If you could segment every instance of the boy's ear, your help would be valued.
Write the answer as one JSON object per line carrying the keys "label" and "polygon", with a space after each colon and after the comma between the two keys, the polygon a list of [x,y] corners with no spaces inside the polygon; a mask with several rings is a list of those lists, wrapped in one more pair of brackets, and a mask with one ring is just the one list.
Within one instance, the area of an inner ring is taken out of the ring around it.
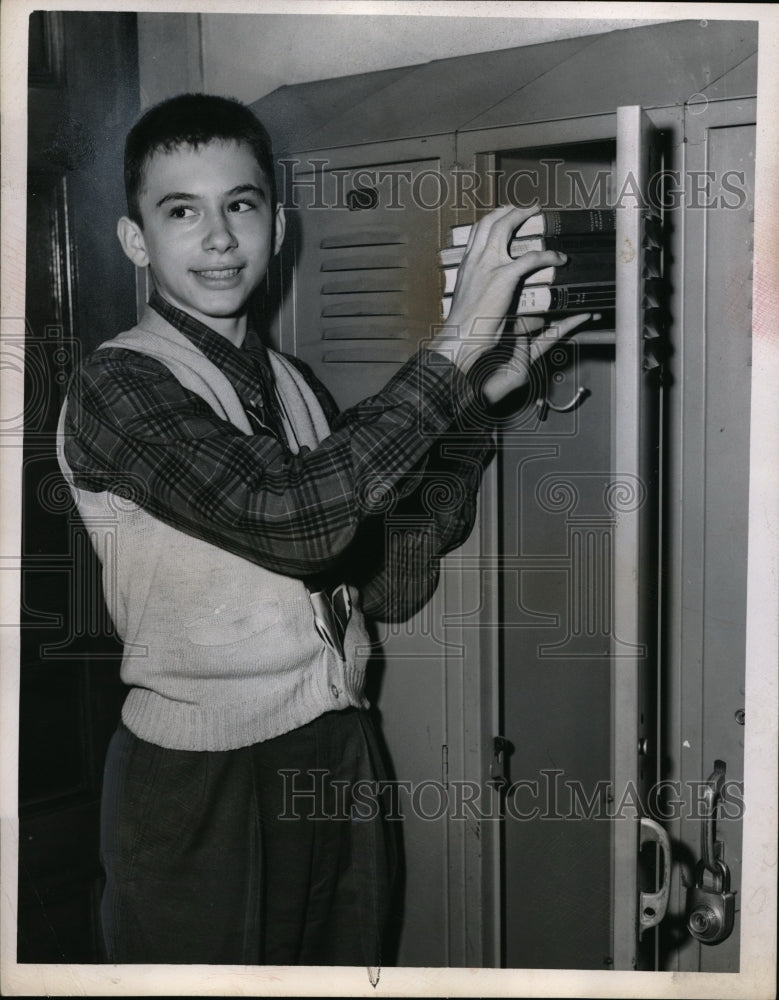
{"label": "boy's ear", "polygon": [[126,255],[137,267],[144,267],[150,264],[141,227],[128,217],[124,216],[118,220],[117,229],[117,236]]}
{"label": "boy's ear", "polygon": [[283,205],[279,203],[276,208],[274,219],[274,242],[273,251],[274,255],[278,254],[283,242],[285,232],[286,224],[284,209]]}

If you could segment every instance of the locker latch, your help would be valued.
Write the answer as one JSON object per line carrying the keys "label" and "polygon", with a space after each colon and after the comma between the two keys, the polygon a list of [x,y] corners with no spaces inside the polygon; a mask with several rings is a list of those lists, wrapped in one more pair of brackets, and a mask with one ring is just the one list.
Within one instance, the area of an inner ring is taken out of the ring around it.
{"label": "locker latch", "polygon": [[735,893],[730,890],[730,871],[724,860],[716,855],[715,828],[718,805],[726,773],[725,761],[715,760],[714,769],[705,786],[704,813],[702,818],[701,839],[702,857],[696,867],[695,884],[688,888],[687,900],[688,928],[694,938],[706,944],[717,944],[725,940],[732,932],[735,913]]}
{"label": "locker latch", "polygon": [[506,758],[511,753],[514,748],[512,743],[503,736],[500,735],[493,737],[492,746],[493,752],[489,772],[489,782],[501,788],[505,787],[508,782],[506,774]]}

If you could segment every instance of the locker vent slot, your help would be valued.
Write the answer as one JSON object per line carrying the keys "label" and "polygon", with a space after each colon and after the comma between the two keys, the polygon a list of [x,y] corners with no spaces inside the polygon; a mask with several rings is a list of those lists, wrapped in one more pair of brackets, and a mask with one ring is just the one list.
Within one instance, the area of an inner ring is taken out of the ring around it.
{"label": "locker vent slot", "polygon": [[356,229],[322,238],[320,242],[320,249],[336,249],[354,247],[398,245],[405,245],[407,241],[406,236],[399,231],[388,228],[384,229]]}
{"label": "locker vent slot", "polygon": [[360,320],[353,325],[324,326],[322,335],[324,340],[357,340],[364,339],[369,340],[386,339],[391,340],[408,339],[409,335],[407,327],[397,325],[397,321],[393,317],[388,317],[386,322],[382,322],[380,317],[368,322]]}
{"label": "locker vent slot", "polygon": [[372,269],[378,268],[385,269],[405,268],[409,265],[406,256],[399,256],[397,251],[381,252],[371,254],[362,249],[358,252],[329,256],[322,261],[320,270],[324,272],[337,271]]}
{"label": "locker vent slot", "polygon": [[372,346],[326,351],[323,357],[324,362],[330,364],[337,364],[352,363],[373,365],[378,364],[403,364],[410,358],[413,352],[410,346],[400,345],[391,348],[385,347],[377,348]]}
{"label": "locker vent slot", "polygon": [[[320,271],[323,275],[320,291],[322,338],[327,345],[322,361],[327,364],[403,364],[412,354],[411,346],[397,342],[411,340],[407,318],[409,283],[409,269],[406,234],[394,229],[357,229],[324,237],[320,242]],[[339,340],[349,342],[341,349],[333,349]]]}
{"label": "locker vent slot", "polygon": [[369,299],[349,300],[332,303],[324,306],[321,313],[323,318],[332,317],[363,316],[404,316],[403,303],[399,293],[378,293]]}
{"label": "locker vent slot", "polygon": [[334,295],[360,293],[385,292],[387,291],[402,292],[407,290],[407,284],[403,279],[403,273],[400,269],[396,269],[400,274],[377,274],[373,272],[366,274],[362,273],[346,278],[325,282],[320,289],[323,295]]}

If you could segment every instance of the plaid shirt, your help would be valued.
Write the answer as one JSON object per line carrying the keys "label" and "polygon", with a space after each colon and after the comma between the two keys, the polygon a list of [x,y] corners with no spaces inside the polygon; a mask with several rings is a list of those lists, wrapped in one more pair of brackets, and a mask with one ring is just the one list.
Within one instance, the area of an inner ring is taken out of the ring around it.
{"label": "plaid shirt", "polygon": [[475,399],[470,382],[444,357],[422,350],[407,362],[380,393],[339,414],[331,396],[301,361],[292,358],[321,403],[333,433],[318,446],[292,454],[280,428],[267,354],[260,343],[240,348],[154,293],[149,303],[229,378],[257,433],[248,436],[217,416],[199,396],[183,388],[161,361],[118,347],[99,349],[77,371],[70,386],[65,426],[65,455],[80,489],[120,491],[164,523],[280,573],[311,581],[323,576],[359,584],[366,613],[393,620],[407,617],[429,597],[437,582],[439,556],[460,544],[473,527],[480,474],[492,451],[491,435],[458,426]]}

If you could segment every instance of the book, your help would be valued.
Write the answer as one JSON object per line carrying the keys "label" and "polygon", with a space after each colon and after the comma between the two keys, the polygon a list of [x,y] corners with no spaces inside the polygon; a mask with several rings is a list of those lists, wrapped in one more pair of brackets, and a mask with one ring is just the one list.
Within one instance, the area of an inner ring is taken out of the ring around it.
{"label": "book", "polygon": [[[514,237],[509,244],[509,253],[511,257],[516,258],[527,252],[536,251],[556,251],[574,254],[605,251],[614,248],[614,235],[605,233],[594,234],[572,234],[562,237],[533,236],[525,237]],[[440,262],[443,267],[455,266],[461,262],[467,245],[463,244],[445,247],[440,250]]]}
{"label": "book", "polygon": [[[616,283],[612,281],[607,282],[558,285],[543,285],[523,287],[515,304],[508,314],[513,316],[541,314],[549,312],[585,312],[614,308]],[[452,295],[444,295],[442,301],[443,319],[448,317],[452,299]]]}
{"label": "book", "polygon": [[551,312],[575,312],[611,308],[615,306],[616,282],[611,282],[558,285],[553,286],[549,285],[523,287],[513,314],[518,315]]}
{"label": "book", "polygon": [[[614,235],[616,231],[616,211],[612,209],[544,209],[524,221],[514,233],[514,238],[529,236],[559,237],[574,234],[595,234]],[[451,246],[463,246],[467,244],[472,224],[453,226],[451,230]]]}
{"label": "book", "polygon": [[[569,285],[586,283],[614,281],[616,276],[615,257],[613,252],[591,252],[572,255],[564,265],[544,267],[528,275],[523,279],[523,287],[539,285]],[[444,269],[444,294],[453,293],[459,268],[455,265]]]}

